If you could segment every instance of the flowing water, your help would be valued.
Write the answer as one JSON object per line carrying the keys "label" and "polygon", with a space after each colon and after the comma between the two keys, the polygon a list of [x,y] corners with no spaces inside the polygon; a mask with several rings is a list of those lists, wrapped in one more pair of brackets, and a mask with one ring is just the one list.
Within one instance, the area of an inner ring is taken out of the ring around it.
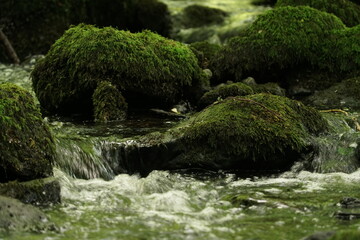
{"label": "flowing water", "polygon": [[[360,221],[356,217],[360,212],[359,208],[344,208],[340,203],[344,197],[360,198],[360,172],[356,152],[359,135],[351,125],[351,121],[345,121],[332,115],[327,116],[334,130],[333,134],[313,139],[319,149],[312,166],[314,172],[304,171],[304,167],[300,164],[295,165],[292,171],[264,176],[255,173],[245,176],[227,172],[208,172],[194,173],[182,171],[173,172],[165,171],[153,171],[146,177],[122,173],[113,163],[117,161],[116,142],[121,139],[166,129],[176,122],[147,116],[135,115],[127,121],[108,124],[97,124],[89,122],[70,121],[63,119],[47,119],[56,137],[58,162],[54,172],[61,185],[62,203],[43,209],[56,226],[55,230],[38,233],[0,233],[0,239],[102,239],[106,240],[119,239],[129,240],[136,239],[192,239],[296,240],[320,231],[360,230]],[[232,12],[229,22],[236,22],[231,19],[243,19],[243,23],[252,20],[254,16],[267,8],[251,6],[247,0],[208,1],[162,0],[170,6],[171,11],[175,14],[189,4],[198,3]],[[33,66],[33,59],[23,66],[0,65],[0,82],[13,82],[31,91],[29,74]],[[349,119],[356,121],[359,115],[353,114]]]}

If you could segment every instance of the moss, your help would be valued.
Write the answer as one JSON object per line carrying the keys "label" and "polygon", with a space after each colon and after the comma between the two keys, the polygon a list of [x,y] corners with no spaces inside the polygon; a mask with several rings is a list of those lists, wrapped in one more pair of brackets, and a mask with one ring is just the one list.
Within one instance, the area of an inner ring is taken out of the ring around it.
{"label": "moss", "polygon": [[220,78],[233,77],[239,81],[244,77],[251,75],[260,81],[266,79],[269,81],[274,76],[278,81],[279,75],[286,73],[284,70],[304,66],[318,68],[320,64],[327,64],[321,60],[324,52],[323,45],[324,39],[329,38],[333,30],[343,30],[345,27],[341,20],[331,14],[327,13],[305,6],[297,7],[281,7],[270,10],[259,16],[257,19],[241,36],[232,38],[227,46],[220,51],[217,57],[215,73]]}
{"label": "moss", "polygon": [[52,165],[55,147],[52,137],[47,125],[43,121],[38,107],[34,104],[34,100],[30,93],[21,88],[11,84],[1,84],[0,87],[0,182],[5,182],[11,180],[28,180],[45,177],[52,175]]}
{"label": "moss", "polygon": [[44,59],[38,62],[32,74],[32,78],[34,89],[43,108],[51,113],[58,113],[62,114],[77,113],[83,110],[88,113],[93,111],[91,97],[98,83],[102,81],[109,81],[123,94],[129,104],[145,105],[150,104],[168,105],[174,103],[184,96],[184,88],[191,86],[193,82],[199,81],[202,72],[192,51],[185,45],[175,41],[167,39],[149,31],[145,31],[138,33],[132,33],[108,27],[104,28],[97,28],[90,25],[81,24],[68,30],[53,46]]}
{"label": "moss", "polygon": [[120,91],[109,82],[104,81],[100,83],[94,92],[93,97],[94,113],[94,117],[96,121],[106,122],[112,120],[122,120],[126,118],[127,104],[125,100]]}
{"label": "moss", "polygon": [[360,24],[360,6],[350,1],[346,0],[290,0],[278,0],[275,7],[292,6],[309,6],[325,12],[331,13],[335,15],[341,19],[347,26],[355,26]]}
{"label": "moss", "polygon": [[15,198],[19,200],[24,203],[35,205],[46,206],[53,204],[60,203],[61,199],[60,194],[60,184],[55,178],[51,177],[50,178],[40,179],[30,181],[26,182],[18,182],[16,181],[0,184],[0,195]]}
{"label": "moss", "polygon": [[316,110],[307,107],[299,102],[291,100],[287,98],[268,94],[256,94],[243,97],[231,97],[210,106],[183,123],[181,127],[184,134],[183,139],[184,143],[189,149],[188,153],[194,164],[209,164],[213,162],[219,161],[222,166],[226,166],[232,168],[236,167],[240,169],[261,169],[266,168],[273,169],[289,167],[298,156],[307,146],[307,140],[311,134],[318,134],[324,131],[328,128],[328,124]]}
{"label": "moss", "polygon": [[278,85],[279,84],[272,82],[268,82],[270,83],[260,84],[251,85],[252,90],[253,88],[254,93],[268,93],[280,96],[285,96],[285,90]]}
{"label": "moss", "polygon": [[199,65],[203,68],[209,68],[210,65],[217,53],[221,48],[221,46],[219,45],[210,43],[206,41],[200,41],[202,42],[198,42],[192,43],[189,45],[191,50],[194,52],[197,57],[199,61]]}
{"label": "moss", "polygon": [[215,24],[219,24],[223,22],[225,18],[228,14],[224,11],[220,9],[194,4],[187,7],[183,10],[184,17],[183,24],[184,24],[186,28],[201,27],[207,25]]}
{"label": "moss", "polygon": [[224,99],[231,96],[242,96],[249,95],[254,93],[252,88],[249,86],[243,83],[232,83],[234,84],[223,85],[219,86],[219,87],[204,94],[200,99],[198,105],[199,108],[202,109],[219,100]]}

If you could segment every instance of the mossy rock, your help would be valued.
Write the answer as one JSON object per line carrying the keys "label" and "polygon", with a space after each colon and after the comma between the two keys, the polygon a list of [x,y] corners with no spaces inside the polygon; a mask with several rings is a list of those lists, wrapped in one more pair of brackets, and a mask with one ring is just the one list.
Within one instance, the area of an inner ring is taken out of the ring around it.
{"label": "mossy rock", "polygon": [[17,199],[24,203],[39,206],[48,206],[54,204],[61,203],[60,188],[60,183],[53,177],[48,177],[50,178],[31,180],[33,181],[22,182],[14,181],[6,183],[0,183],[0,195],[1,195]]}
{"label": "mossy rock", "polygon": [[206,25],[217,24],[223,23],[226,16],[227,18],[228,14],[228,13],[220,9],[195,4],[193,5],[187,6],[183,11],[183,25],[187,28],[201,27]]}
{"label": "mossy rock", "polygon": [[[164,36],[168,36],[171,28],[170,14],[166,5],[158,0],[84,0],[80,1],[64,0],[31,0],[25,1],[3,0],[0,4],[0,27],[4,26],[3,30],[9,39],[21,60],[30,55],[39,54],[45,54],[56,40],[68,29],[70,25],[75,25],[82,23],[94,24],[98,26],[112,26],[117,28],[135,32],[147,29],[154,31]],[[0,61],[10,61],[7,56],[5,50],[0,45]]]}
{"label": "mossy rock", "polygon": [[291,6],[307,6],[318,9],[318,10],[334,14],[342,20],[347,26],[351,27],[360,24],[360,6],[348,0],[278,0],[276,3],[276,7]]}
{"label": "mossy rock", "polygon": [[184,159],[188,160],[188,166],[229,169],[250,170],[269,170],[289,168],[294,162],[300,158],[301,153],[308,151],[308,141],[311,134],[318,134],[327,130],[329,124],[316,110],[305,106],[301,103],[287,98],[268,94],[256,94],[243,97],[231,97],[210,106],[181,124],[180,128],[183,133],[182,140],[187,149]]}
{"label": "mossy rock", "polygon": [[211,64],[218,51],[222,48],[221,47],[220,45],[210,43],[206,41],[202,41],[200,42],[196,42],[189,44],[190,47],[197,57],[199,61],[199,65],[204,69],[211,67]]}
{"label": "mossy rock", "polygon": [[55,147],[53,139],[48,127],[43,120],[39,108],[35,105],[34,100],[30,93],[23,89],[13,84],[0,84],[0,182],[6,182],[12,180],[17,180],[22,181],[35,179],[45,177],[52,175],[52,164],[55,151]]}
{"label": "mossy rock", "polygon": [[308,97],[303,100],[303,102],[319,109],[349,109],[353,111],[360,111],[360,78],[358,77],[356,78],[346,79],[341,82],[336,84],[329,88],[321,91],[319,91]]}
{"label": "mossy rock", "polygon": [[113,120],[123,120],[126,118],[127,110],[127,104],[124,98],[119,90],[109,82],[104,81],[99,83],[98,87],[95,90],[93,95],[94,117],[96,121],[105,122]]}
{"label": "mossy rock", "polygon": [[198,108],[201,109],[205,108],[205,107],[210,105],[215,102],[226,98],[232,96],[242,96],[249,95],[254,93],[253,89],[249,86],[243,83],[233,83],[231,84],[221,85],[213,90],[210,91],[204,94],[200,99],[198,103]]}
{"label": "mossy rock", "polygon": [[269,83],[251,85],[252,90],[253,88],[254,93],[267,93],[280,96],[285,96],[285,89],[284,89],[279,86],[279,84],[272,82],[267,82]]}
{"label": "mossy rock", "polygon": [[147,31],[136,33],[115,29],[110,27],[102,28],[82,24],[68,30],[51,48],[45,58],[37,63],[32,73],[32,80],[35,92],[43,109],[52,114],[68,115],[74,113],[92,114],[93,110],[92,96],[98,84],[103,81],[108,81],[121,92],[130,106],[150,107],[168,106],[177,102],[181,99],[186,97],[186,91],[202,82],[202,69],[198,66],[196,57],[190,49],[185,45],[175,41],[167,39],[157,34]]}
{"label": "mossy rock", "polygon": [[51,223],[45,214],[40,210],[31,205],[21,203],[19,200],[14,199],[2,196],[0,196],[0,232],[7,232],[5,233],[14,232],[35,232],[40,233],[42,232],[56,229],[55,224]]}
{"label": "mossy rock", "polygon": [[245,77],[252,76],[260,82],[275,81],[279,81],[291,71],[295,69],[326,67],[327,62],[324,61],[324,54],[331,50],[322,48],[323,42],[331,37],[334,30],[344,30],[345,26],[338,17],[331,14],[314,9],[306,6],[292,7],[281,7],[270,10],[259,16],[256,21],[239,36],[231,39],[228,44],[217,54],[214,72],[218,79],[234,79],[238,81]]}

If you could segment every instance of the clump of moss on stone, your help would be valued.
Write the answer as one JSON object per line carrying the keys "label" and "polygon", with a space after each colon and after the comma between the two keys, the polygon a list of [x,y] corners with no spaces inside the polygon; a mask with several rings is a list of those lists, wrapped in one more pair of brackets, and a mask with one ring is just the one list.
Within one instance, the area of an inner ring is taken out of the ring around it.
{"label": "clump of moss on stone", "polygon": [[252,88],[249,86],[243,83],[231,83],[233,84],[222,85],[204,94],[200,99],[198,103],[198,109],[202,109],[206,107],[219,100],[221,100],[231,96],[242,96],[249,95],[254,93]]}
{"label": "clump of moss on stone", "polygon": [[22,181],[45,177],[52,175],[52,165],[55,149],[52,136],[47,126],[42,119],[39,108],[35,105],[34,100],[30,93],[21,88],[11,84],[1,84],[0,87],[0,182],[6,182],[12,180],[18,180]]}
{"label": "clump of moss on stone", "polygon": [[218,51],[222,48],[221,47],[220,45],[210,43],[206,41],[200,41],[202,42],[197,42],[189,44],[190,47],[193,51],[197,57],[199,61],[199,65],[203,68],[209,68],[210,65]]}
{"label": "clump of moss on stone", "polygon": [[244,77],[252,76],[261,82],[262,79],[277,78],[287,70],[301,66],[318,68],[321,61],[321,56],[323,56],[324,49],[321,47],[324,40],[329,38],[334,30],[341,30],[345,29],[344,24],[334,15],[305,6],[293,7],[281,7],[270,10],[259,16],[255,22],[240,36],[232,38],[227,46],[220,51],[217,57],[215,72],[218,78],[223,79],[232,77],[239,81]]}
{"label": "clump of moss on stone", "polygon": [[207,25],[215,24],[219,24],[223,22],[226,16],[228,16],[228,13],[220,9],[195,4],[187,7],[183,10],[184,17],[183,22],[184,26],[187,28],[201,27]]}
{"label": "clump of moss on stone", "polygon": [[301,103],[287,98],[268,94],[256,94],[243,97],[231,97],[210,106],[189,119],[182,124],[183,138],[184,145],[188,147],[187,153],[193,165],[210,165],[215,166],[220,165],[225,168],[250,169],[284,169],[290,166],[308,146],[308,139],[311,134],[318,134],[328,129],[328,123],[316,110],[305,106]]}
{"label": "clump of moss on stone", "polygon": [[350,1],[346,0],[278,0],[276,3],[276,7],[291,6],[307,6],[318,9],[318,10],[334,14],[342,20],[348,27],[355,26],[360,24],[360,6]]}
{"label": "clump of moss on stone", "polygon": [[32,73],[32,78],[34,89],[42,107],[50,113],[68,114],[85,112],[86,113],[92,112],[92,95],[99,82],[108,81],[122,93],[129,105],[137,104],[143,107],[149,105],[168,105],[176,103],[186,94],[184,89],[196,85],[200,81],[202,70],[198,65],[196,57],[186,45],[163,37],[149,31],[145,31],[138,33],[132,33],[108,27],[104,28],[97,28],[93,26],[81,24],[68,30],[52,47],[44,59],[38,62]]}
{"label": "clump of moss on stone", "polygon": [[259,84],[251,85],[252,90],[253,88],[254,93],[268,93],[280,96],[285,96],[285,90],[278,85],[279,84],[272,82],[268,82],[270,83]]}
{"label": "clump of moss on stone", "polygon": [[94,115],[95,121],[105,122],[113,120],[123,120],[126,118],[127,108],[128,107],[126,102],[120,91],[109,82],[103,80],[98,86],[94,92],[93,97]]}

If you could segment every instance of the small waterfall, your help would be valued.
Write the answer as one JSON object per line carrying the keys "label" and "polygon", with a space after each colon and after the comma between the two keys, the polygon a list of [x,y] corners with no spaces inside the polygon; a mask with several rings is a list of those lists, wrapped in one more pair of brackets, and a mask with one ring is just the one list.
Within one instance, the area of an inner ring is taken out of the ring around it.
{"label": "small waterfall", "polygon": [[343,116],[332,113],[323,114],[331,126],[332,131],[330,134],[321,136],[314,138],[312,142],[318,152],[312,162],[312,171],[323,173],[338,172],[351,173],[356,171],[360,167],[358,150],[359,146],[358,145],[360,137],[360,133],[356,128],[357,121],[355,117],[350,115],[348,116]]}

